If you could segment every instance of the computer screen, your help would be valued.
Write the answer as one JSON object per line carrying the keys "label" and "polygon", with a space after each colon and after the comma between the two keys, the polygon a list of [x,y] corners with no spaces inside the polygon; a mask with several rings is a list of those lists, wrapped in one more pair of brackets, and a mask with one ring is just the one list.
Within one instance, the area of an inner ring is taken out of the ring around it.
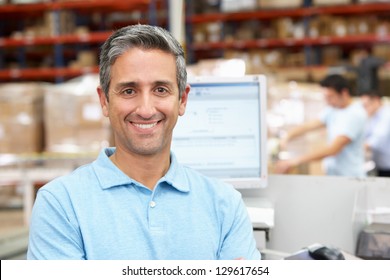
{"label": "computer screen", "polygon": [[213,77],[193,77],[188,80],[191,86],[185,114],[179,118],[173,133],[172,149],[180,163],[192,167],[208,176],[220,178],[232,184],[237,188],[249,188],[266,187],[267,181],[266,120],[266,78],[261,75],[231,78]]}

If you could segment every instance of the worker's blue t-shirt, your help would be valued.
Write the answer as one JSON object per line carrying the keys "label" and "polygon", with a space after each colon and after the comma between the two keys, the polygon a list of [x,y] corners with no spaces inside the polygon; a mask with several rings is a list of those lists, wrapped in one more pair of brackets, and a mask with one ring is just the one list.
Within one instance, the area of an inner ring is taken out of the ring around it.
{"label": "worker's blue t-shirt", "polygon": [[27,259],[129,259],[233,259],[237,258],[260,259],[260,254],[256,247],[251,223],[239,192],[229,185],[204,176],[193,170],[178,164],[175,156],[171,153],[171,165],[167,173],[157,184],[153,191],[128,177],[112,163],[109,157],[115,150],[111,148],[102,150],[96,161],[77,169],[68,175],[55,179],[39,190],[32,214]]}
{"label": "worker's blue t-shirt", "polygon": [[336,155],[328,157],[324,159],[326,174],[329,175],[359,177],[365,177],[366,173],[364,167],[365,156],[364,153],[364,135],[367,119],[367,115],[364,109],[360,103],[356,102],[345,108],[341,109],[330,107],[326,108],[321,117],[322,122],[326,125],[328,137],[328,143],[333,142],[337,136],[344,136],[350,139],[352,141],[347,145]]}

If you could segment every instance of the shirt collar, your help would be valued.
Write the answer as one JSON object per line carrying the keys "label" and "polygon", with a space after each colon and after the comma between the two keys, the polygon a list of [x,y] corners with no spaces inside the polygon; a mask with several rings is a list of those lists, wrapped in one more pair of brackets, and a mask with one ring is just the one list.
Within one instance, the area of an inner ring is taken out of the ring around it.
{"label": "shirt collar", "polygon": [[[102,188],[105,189],[120,186],[133,184],[138,186],[141,184],[128,176],[119,169],[109,158],[115,151],[115,148],[103,148],[97,158],[92,164],[93,168]],[[165,175],[159,180],[158,184],[162,183],[166,183],[170,185],[179,191],[184,192],[189,192],[190,188],[190,185],[184,169],[178,162],[176,156],[171,152],[171,163],[169,169]]]}
{"label": "shirt collar", "polygon": [[187,176],[183,166],[179,164],[175,155],[172,151],[170,157],[171,160],[170,167],[168,171],[163,178],[161,178],[160,182],[164,182],[164,181],[173,187],[182,192],[189,192],[190,190],[190,183]]}

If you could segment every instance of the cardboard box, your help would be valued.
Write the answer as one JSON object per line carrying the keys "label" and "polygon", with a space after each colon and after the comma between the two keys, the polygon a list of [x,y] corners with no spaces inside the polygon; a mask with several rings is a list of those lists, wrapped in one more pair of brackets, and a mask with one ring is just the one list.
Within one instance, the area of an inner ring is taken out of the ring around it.
{"label": "cardboard box", "polygon": [[333,35],[331,25],[332,27],[333,16],[325,15],[321,15],[311,20],[309,24],[308,36],[314,38],[315,38],[322,36],[329,36]]}
{"label": "cardboard box", "polygon": [[315,6],[328,5],[334,5],[351,4],[352,2],[352,0],[312,0],[312,4]]}
{"label": "cardboard box", "polygon": [[365,16],[363,17],[352,17],[348,18],[348,35],[370,34],[374,34],[376,31],[376,27],[378,24],[378,20],[376,16]]}
{"label": "cardboard box", "polygon": [[265,9],[274,8],[294,8],[301,7],[303,4],[303,0],[258,0],[258,4],[259,8]]}
{"label": "cardboard box", "polygon": [[389,2],[389,0],[357,0],[357,3],[367,3],[382,2]]}
{"label": "cardboard box", "polygon": [[284,39],[285,38],[292,38],[293,36],[293,19],[288,17],[283,18],[272,20],[272,23],[276,32],[278,38]]}
{"label": "cardboard box", "polygon": [[380,43],[382,44],[375,44],[372,48],[372,52],[373,56],[379,57],[384,59],[390,61],[390,50],[389,45],[385,43]]}
{"label": "cardboard box", "polygon": [[322,49],[322,64],[328,66],[335,66],[339,64],[342,60],[342,48],[338,46],[327,46]]}
{"label": "cardboard box", "polygon": [[43,147],[43,94],[44,90],[43,85],[36,83],[9,83],[0,86],[0,153],[34,153],[41,152]]}
{"label": "cardboard box", "polygon": [[386,37],[389,33],[390,35],[390,20],[378,20],[376,25],[375,26],[375,31],[374,31],[377,36],[382,37]]}

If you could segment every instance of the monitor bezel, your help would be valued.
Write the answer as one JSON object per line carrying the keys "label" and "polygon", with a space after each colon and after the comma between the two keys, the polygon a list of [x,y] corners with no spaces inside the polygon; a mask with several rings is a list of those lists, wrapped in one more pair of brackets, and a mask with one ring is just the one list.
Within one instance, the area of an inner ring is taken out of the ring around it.
{"label": "monitor bezel", "polygon": [[[268,165],[267,142],[267,126],[266,122],[267,108],[267,80],[265,75],[244,75],[246,76],[234,77],[206,76],[193,76],[189,77],[187,83],[191,86],[199,84],[212,83],[233,84],[237,83],[254,82],[258,84],[258,89],[260,112],[259,110],[260,124],[259,122],[260,130],[260,142],[262,143],[259,148],[260,152],[260,176],[257,178],[254,177],[252,182],[245,183],[246,178],[219,178],[222,180],[232,184],[235,188],[240,189],[265,188],[268,184]],[[236,184],[233,182],[238,182],[243,181]]]}

